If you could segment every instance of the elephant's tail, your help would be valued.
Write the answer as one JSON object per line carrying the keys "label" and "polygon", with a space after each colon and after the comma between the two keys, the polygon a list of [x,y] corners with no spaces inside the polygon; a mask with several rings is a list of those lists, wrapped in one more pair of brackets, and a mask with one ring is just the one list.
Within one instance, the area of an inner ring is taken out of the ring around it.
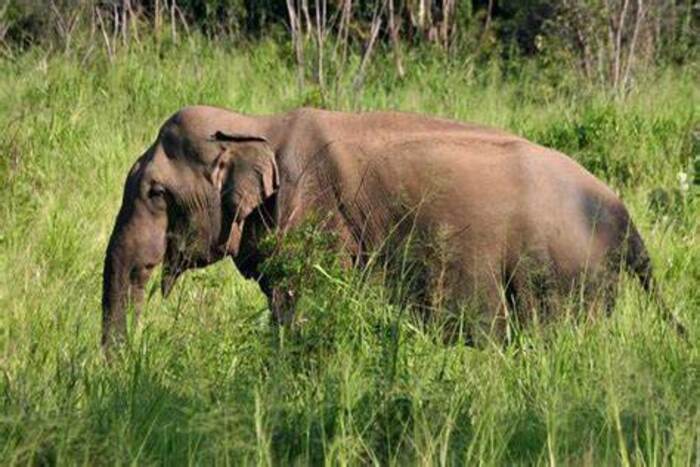
{"label": "elephant's tail", "polygon": [[681,337],[686,338],[687,334],[687,330],[674,314],[668,306],[662,295],[658,282],[654,278],[651,261],[647,249],[641,236],[632,222],[630,221],[628,227],[624,260],[624,264],[628,270],[637,277],[642,287],[647,293],[658,305],[661,312],[662,319],[670,325]]}

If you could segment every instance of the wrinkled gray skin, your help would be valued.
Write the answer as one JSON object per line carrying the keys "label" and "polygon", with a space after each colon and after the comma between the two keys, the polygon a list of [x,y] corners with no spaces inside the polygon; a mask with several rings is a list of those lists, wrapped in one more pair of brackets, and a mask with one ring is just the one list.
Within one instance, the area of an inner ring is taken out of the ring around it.
{"label": "wrinkled gray skin", "polygon": [[180,110],[163,125],[154,144],[136,161],[126,180],[122,205],[108,246],[104,266],[103,301],[103,345],[124,338],[126,305],[131,301],[138,312],[142,305],[145,285],[155,265],[165,263],[161,289],[166,296],[182,271],[205,266],[230,255],[244,276],[256,278],[270,301],[274,319],[285,324],[292,319],[294,291],[279,289],[257,271],[263,258],[256,243],[268,229],[283,235],[312,213],[321,213],[353,265],[362,264],[367,255],[412,234],[443,239],[445,254],[435,255],[436,248],[416,249],[424,264],[421,292],[427,310],[433,305],[456,304],[477,298],[481,312],[480,325],[487,335],[503,336],[509,311],[528,315],[529,309],[555,293],[568,294],[576,284],[585,284],[586,296],[595,297],[611,289],[621,264],[636,274],[646,289],[651,288],[651,271],[646,250],[623,204],[610,189],[565,155],[496,129],[410,114],[382,112],[356,114],[307,109],[266,117],[247,116],[216,108],[199,106]]}

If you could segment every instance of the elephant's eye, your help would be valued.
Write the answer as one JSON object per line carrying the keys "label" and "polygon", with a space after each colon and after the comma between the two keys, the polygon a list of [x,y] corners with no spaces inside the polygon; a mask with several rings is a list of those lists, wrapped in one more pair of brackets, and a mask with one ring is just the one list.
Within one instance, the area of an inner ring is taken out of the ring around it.
{"label": "elephant's eye", "polygon": [[148,197],[152,199],[155,198],[162,198],[165,194],[166,190],[165,189],[162,185],[156,184],[152,186],[148,192]]}

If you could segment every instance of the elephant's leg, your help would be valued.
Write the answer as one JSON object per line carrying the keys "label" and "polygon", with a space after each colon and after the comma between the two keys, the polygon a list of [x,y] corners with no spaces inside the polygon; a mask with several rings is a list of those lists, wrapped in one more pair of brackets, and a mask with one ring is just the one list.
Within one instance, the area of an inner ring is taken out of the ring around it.
{"label": "elephant's leg", "polygon": [[603,314],[608,317],[614,309],[617,295],[617,289],[619,282],[619,276],[618,271],[611,268],[602,268],[592,273],[579,275],[576,279],[570,281],[569,290],[569,296],[573,297],[573,307],[581,312],[582,318],[591,320],[595,320],[599,315]]}
{"label": "elephant's leg", "polygon": [[515,321],[520,325],[536,323],[545,324],[569,312],[576,318],[593,319],[601,309],[608,314],[614,305],[616,278],[615,272],[596,269],[574,273],[566,273],[558,269],[546,258],[531,259],[519,262],[508,280],[506,288],[509,292],[509,302]]}
{"label": "elephant's leg", "polygon": [[449,303],[449,313],[446,314],[443,326],[443,333],[445,341],[449,342],[464,341],[468,344],[483,348],[493,341],[499,344],[507,342],[510,338],[509,324],[511,319],[511,312],[507,297],[508,291],[503,284],[502,274],[493,272],[499,270],[492,268],[484,268],[478,273],[467,274],[458,271],[454,278],[458,280],[459,286],[453,287]]}
{"label": "elephant's leg", "polygon": [[288,326],[293,325],[295,312],[296,298],[294,291],[280,287],[273,287],[270,294],[269,299],[270,308],[272,313],[272,320],[277,325]]}
{"label": "elephant's leg", "polygon": [[553,310],[560,308],[561,297],[558,291],[559,287],[555,284],[550,272],[544,269],[541,264],[531,261],[524,261],[511,273],[507,280],[508,302],[514,318],[520,326],[529,323],[536,323],[549,318]]}
{"label": "elephant's leg", "polygon": [[511,339],[511,331],[512,311],[508,304],[507,291],[503,285],[493,281],[489,284],[481,288],[475,296],[471,309],[475,315],[470,327],[469,341],[477,347],[482,348],[491,343],[502,344],[508,343]]}
{"label": "elephant's leg", "polygon": [[270,283],[270,281],[263,277],[259,282],[261,289],[268,299],[268,304],[271,311],[272,322],[277,325],[287,326],[293,324],[294,320],[296,301],[297,298],[295,292],[287,287],[283,287],[275,284]]}
{"label": "elephant's leg", "polygon": [[509,329],[510,311],[500,269],[482,265],[476,272],[469,273],[455,263],[445,270],[438,269],[445,274],[435,274],[430,269],[427,275],[419,277],[418,286],[420,293],[416,295],[419,314],[426,325],[436,325],[441,328],[443,341],[449,345],[462,341],[478,347],[485,347],[490,342],[505,343],[509,338]]}

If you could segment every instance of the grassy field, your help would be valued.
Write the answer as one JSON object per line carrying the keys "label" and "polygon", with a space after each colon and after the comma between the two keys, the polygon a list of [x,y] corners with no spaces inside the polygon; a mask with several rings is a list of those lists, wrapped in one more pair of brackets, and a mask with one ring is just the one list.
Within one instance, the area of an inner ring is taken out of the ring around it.
{"label": "grassy field", "polygon": [[[700,207],[692,175],[700,160],[700,91],[697,66],[648,73],[624,100],[584,84],[568,72],[524,66],[505,78],[497,65],[409,56],[408,77],[399,82],[381,65],[370,72],[362,92],[347,91],[350,77],[341,83],[342,92],[299,91],[287,50],[265,43],[248,50],[206,46],[195,40],[193,44],[120,53],[111,64],[104,55],[58,55],[35,49],[0,64],[0,464],[342,464],[550,464],[697,465],[700,461]],[[277,335],[270,327],[265,301],[255,283],[242,280],[229,261],[185,275],[168,301],[161,300],[154,279],[144,319],[114,365],[106,365],[99,348],[102,261],[128,167],[154,139],[161,122],[183,105],[196,103],[219,105],[254,114],[281,111],[309,103],[341,109],[401,109],[496,125],[571,154],[622,195],[648,245],[666,298],[690,330],[688,343],[677,338],[658,318],[658,312],[632,281],[624,280],[613,316],[587,323],[563,319],[550,326],[529,328],[511,346],[482,349],[443,344],[436,329],[420,327],[412,316],[385,300],[380,290],[337,276],[303,299],[302,311],[308,322],[299,335]]]}

